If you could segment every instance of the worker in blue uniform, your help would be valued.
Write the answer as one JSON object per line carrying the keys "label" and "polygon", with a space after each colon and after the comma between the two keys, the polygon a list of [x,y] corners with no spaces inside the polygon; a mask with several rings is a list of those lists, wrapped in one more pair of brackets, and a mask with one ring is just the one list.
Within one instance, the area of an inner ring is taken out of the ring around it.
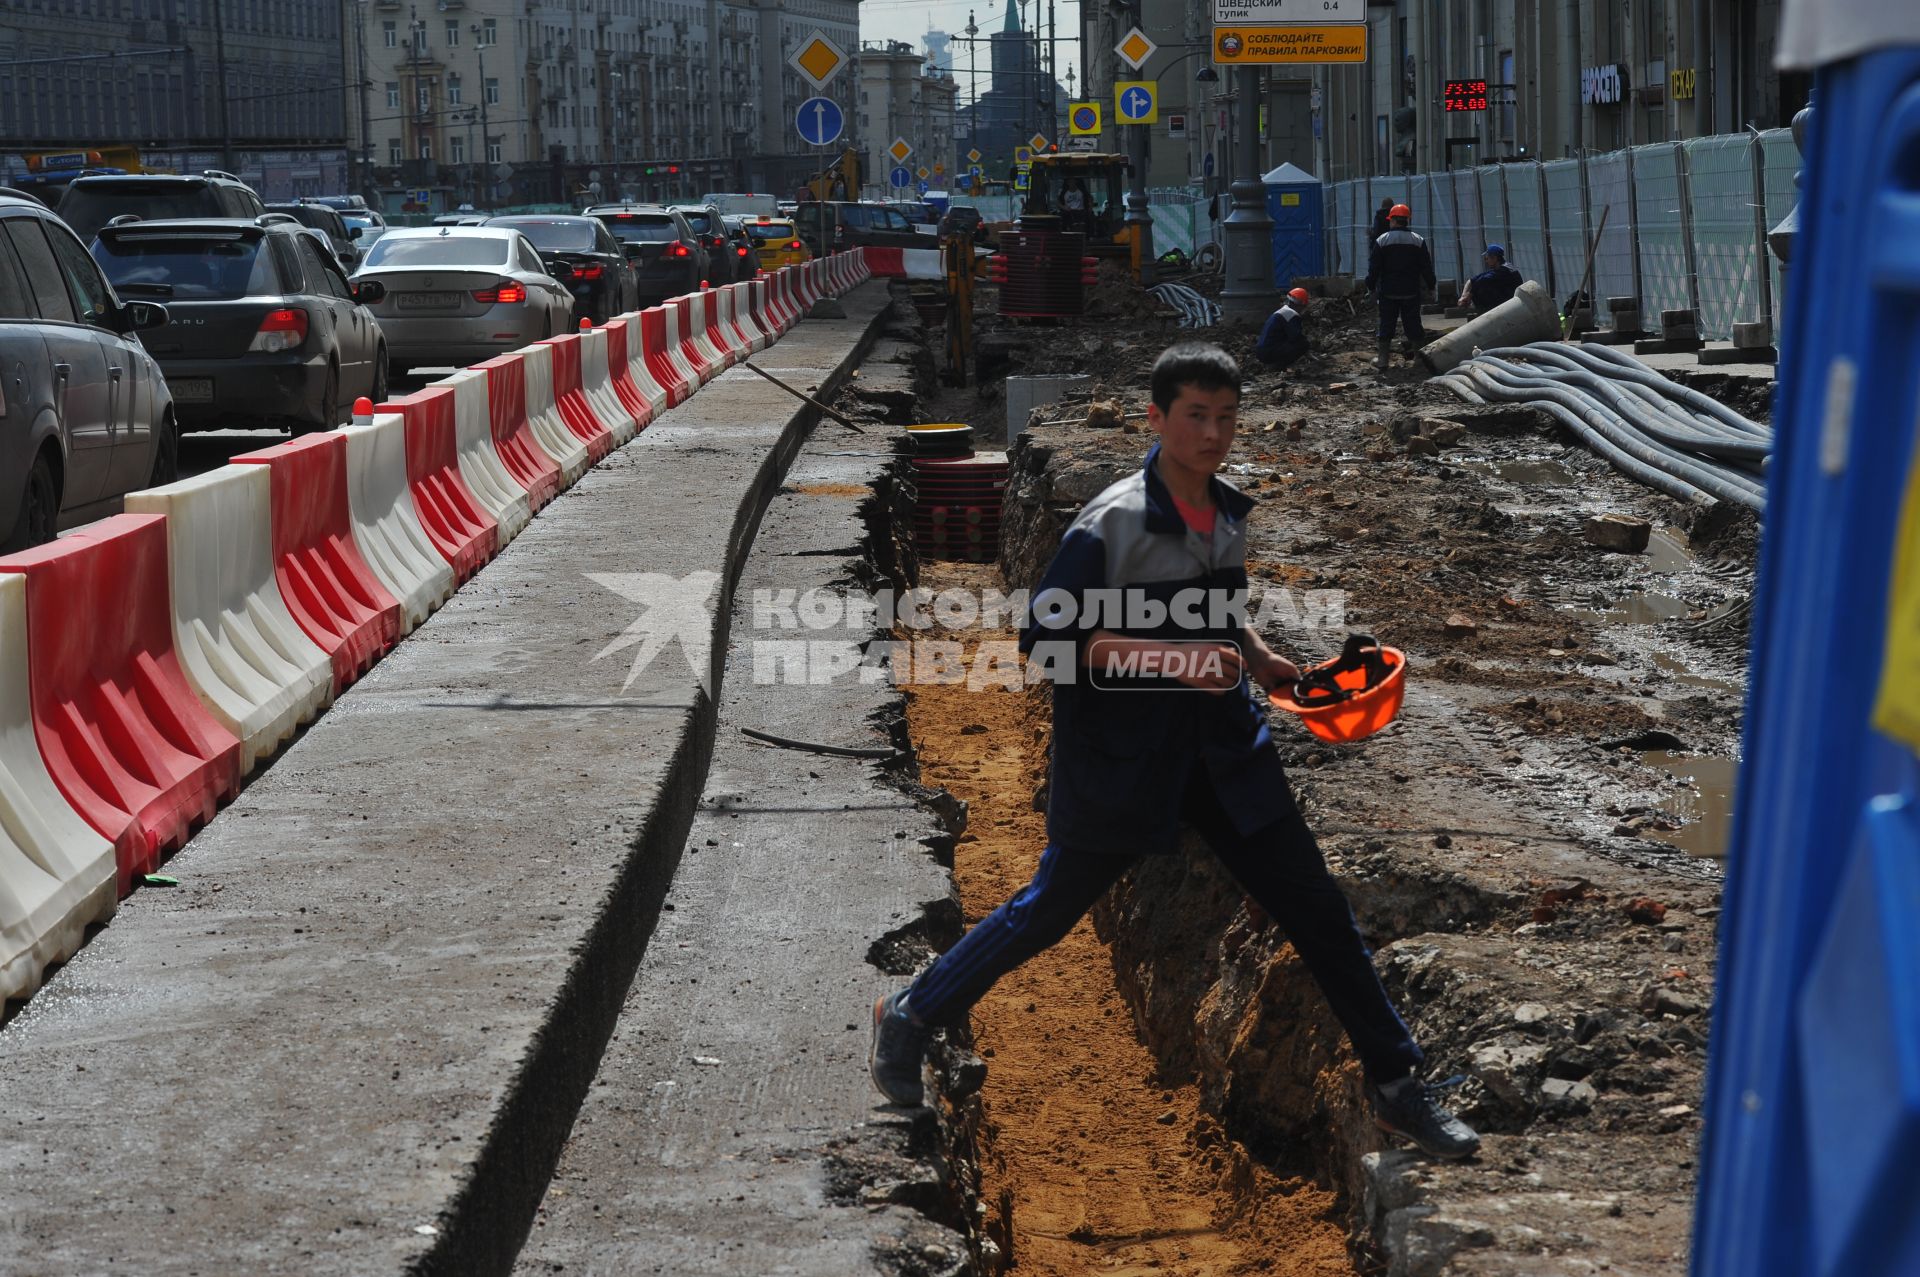
{"label": "worker in blue uniform", "polygon": [[1376,367],[1384,371],[1389,364],[1392,334],[1397,323],[1404,331],[1407,355],[1412,358],[1425,343],[1420,310],[1427,293],[1436,286],[1432,255],[1423,237],[1410,230],[1411,209],[1405,204],[1394,204],[1389,211],[1389,229],[1374,240],[1365,287],[1378,298],[1379,312]]}
{"label": "worker in blue uniform", "polygon": [[1264,364],[1276,370],[1285,370],[1309,352],[1311,348],[1306,336],[1304,322],[1308,311],[1310,296],[1304,288],[1296,287],[1290,290],[1287,301],[1269,317],[1261,332],[1253,353]]}
{"label": "worker in blue uniform", "polygon": [[1482,314],[1511,299],[1523,281],[1523,275],[1506,261],[1506,250],[1500,243],[1489,243],[1483,254],[1484,270],[1470,279],[1456,303],[1463,307],[1471,307],[1476,314]]}

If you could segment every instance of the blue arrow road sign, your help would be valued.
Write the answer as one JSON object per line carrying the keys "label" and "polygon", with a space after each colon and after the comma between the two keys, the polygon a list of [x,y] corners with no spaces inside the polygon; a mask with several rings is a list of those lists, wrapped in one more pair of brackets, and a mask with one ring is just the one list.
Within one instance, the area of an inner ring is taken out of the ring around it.
{"label": "blue arrow road sign", "polygon": [[921,180],[916,183],[917,194],[926,195],[930,189],[929,184],[926,180]]}
{"label": "blue arrow road sign", "polygon": [[895,166],[890,173],[890,183],[893,187],[904,189],[910,186],[913,180],[913,176],[910,170],[904,166]]}
{"label": "blue arrow road sign", "polygon": [[1150,115],[1153,105],[1153,96],[1141,88],[1134,88],[1126,91],[1120,98],[1121,114],[1128,119],[1138,119]]}
{"label": "blue arrow road sign", "polygon": [[841,106],[830,98],[814,97],[803,102],[796,112],[796,128],[802,140],[813,145],[827,145],[838,139],[844,128],[845,118]]}

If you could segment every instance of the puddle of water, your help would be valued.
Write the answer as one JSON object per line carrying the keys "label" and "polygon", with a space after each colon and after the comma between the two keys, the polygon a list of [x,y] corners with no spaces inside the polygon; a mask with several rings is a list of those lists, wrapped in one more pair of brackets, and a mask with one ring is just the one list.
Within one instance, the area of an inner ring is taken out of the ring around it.
{"label": "puddle of water", "polygon": [[1744,689],[1736,683],[1693,674],[1685,664],[1669,655],[1657,651],[1650,654],[1654,665],[1666,675],[1669,681],[1683,685],[1724,692],[1737,697],[1744,697]]}
{"label": "puddle of water", "polygon": [[1553,459],[1540,458],[1496,462],[1486,461],[1471,461],[1462,463],[1463,468],[1516,484],[1531,486],[1573,486],[1577,481],[1577,476],[1561,462]]}
{"label": "puddle of water", "polygon": [[1662,529],[1655,529],[1650,534],[1649,543],[1644,555],[1652,572],[1672,574],[1691,570],[1694,565],[1694,558],[1686,541],[1681,535]]}
{"label": "puddle of water", "polygon": [[1724,858],[1731,824],[1738,763],[1724,756],[1691,756],[1656,750],[1641,753],[1641,760],[1653,768],[1692,782],[1687,787],[1675,786],[1662,797],[1659,806],[1686,821],[1679,831],[1653,832],[1651,836],[1696,856]]}
{"label": "puddle of water", "polygon": [[1683,600],[1660,592],[1642,591],[1624,596],[1604,610],[1577,608],[1566,609],[1569,614],[1584,620],[1604,624],[1652,624],[1691,616],[1695,608]]}

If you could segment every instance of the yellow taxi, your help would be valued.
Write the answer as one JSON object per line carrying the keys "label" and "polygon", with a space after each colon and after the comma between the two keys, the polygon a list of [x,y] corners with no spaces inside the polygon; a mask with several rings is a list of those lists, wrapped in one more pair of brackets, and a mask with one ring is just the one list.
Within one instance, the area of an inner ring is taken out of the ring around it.
{"label": "yellow taxi", "polygon": [[790,220],[761,216],[744,219],[743,225],[752,243],[760,271],[768,271],[792,265],[803,264],[811,259],[811,254],[799,236],[795,224]]}

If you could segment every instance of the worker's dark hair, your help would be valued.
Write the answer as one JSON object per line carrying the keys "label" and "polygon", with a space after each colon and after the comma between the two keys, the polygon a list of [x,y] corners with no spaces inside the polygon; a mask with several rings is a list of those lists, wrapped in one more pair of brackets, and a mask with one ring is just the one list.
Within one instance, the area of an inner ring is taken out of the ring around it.
{"label": "worker's dark hair", "polygon": [[1241,394],[1242,375],[1235,360],[1218,346],[1206,343],[1186,342],[1170,347],[1158,357],[1150,373],[1150,395],[1152,403],[1164,413],[1170,409],[1183,387],[1191,386],[1204,391],[1231,389],[1237,397]]}

